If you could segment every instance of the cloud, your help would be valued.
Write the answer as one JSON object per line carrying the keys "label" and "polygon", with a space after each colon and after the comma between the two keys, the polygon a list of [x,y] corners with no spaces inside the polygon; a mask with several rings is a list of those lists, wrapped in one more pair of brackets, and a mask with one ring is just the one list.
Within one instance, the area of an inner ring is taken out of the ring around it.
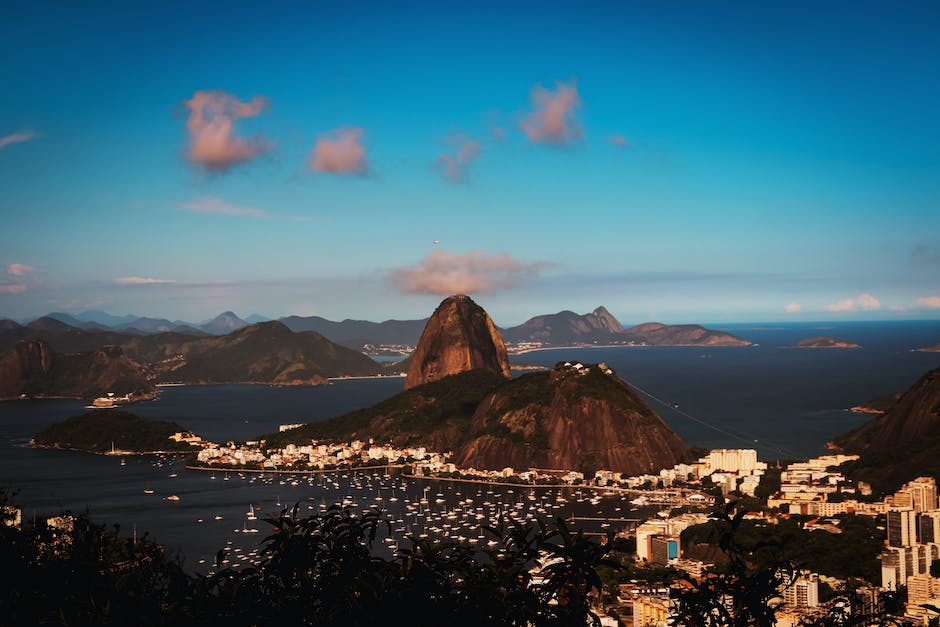
{"label": "cloud", "polygon": [[801,304],[797,303],[788,303],[784,308],[785,313],[798,313],[802,310]]}
{"label": "cloud", "polygon": [[905,313],[909,311],[909,309],[907,306],[900,304],[892,304],[889,308],[890,311],[900,313]]}
{"label": "cloud", "polygon": [[432,251],[416,265],[393,269],[390,273],[391,280],[401,291],[409,293],[423,293],[445,295],[457,294],[484,293],[514,287],[517,279],[536,276],[545,263],[526,264],[512,258],[507,254],[490,255],[482,251],[469,251],[465,253],[451,253],[439,249]]}
{"label": "cloud", "polygon": [[38,272],[38,268],[24,264],[17,263],[14,263],[7,265],[7,272],[10,276],[21,277],[29,275]]}
{"label": "cloud", "polygon": [[24,142],[31,140],[37,135],[30,131],[23,131],[25,132],[16,133],[1,137],[0,138],[0,149],[12,144]]}
{"label": "cloud", "polygon": [[457,151],[452,154],[442,153],[438,156],[434,164],[440,171],[443,177],[449,181],[455,183],[463,181],[470,164],[480,154],[480,143],[463,135],[459,135],[452,141],[457,144]]}
{"label": "cloud", "polygon": [[828,311],[835,312],[870,311],[881,309],[881,304],[873,295],[866,293],[860,293],[857,297],[845,299],[827,306]]}
{"label": "cloud", "polygon": [[940,296],[927,296],[916,299],[916,305],[920,307],[928,308],[933,309],[940,309]]}
{"label": "cloud", "polygon": [[176,204],[177,208],[198,213],[217,215],[236,216],[242,216],[262,218],[267,216],[266,212],[262,210],[249,207],[239,206],[230,204],[222,199],[214,197],[205,197],[189,202]]}
{"label": "cloud", "polygon": [[630,143],[624,136],[620,135],[611,135],[606,138],[607,142],[612,145],[618,147],[629,147]]}
{"label": "cloud", "polygon": [[26,291],[27,287],[26,285],[18,283],[13,283],[11,284],[0,284],[0,293],[13,294],[17,294]]}
{"label": "cloud", "polygon": [[320,137],[310,153],[308,160],[309,169],[336,174],[364,174],[368,169],[365,149],[360,141],[364,132],[362,128],[356,127],[342,127],[334,130],[324,136]]}
{"label": "cloud", "polygon": [[175,284],[176,280],[133,276],[131,277],[122,277],[113,279],[112,283],[119,285],[142,285],[165,284]]}
{"label": "cloud", "polygon": [[236,136],[234,126],[238,119],[258,116],[268,105],[268,99],[256,95],[250,102],[242,102],[235,96],[220,90],[196,91],[192,98],[183,103],[189,111],[186,127],[190,136],[189,159],[193,162],[213,171],[224,172],[234,165],[249,161],[271,149],[271,143],[259,136],[243,139]]}
{"label": "cloud", "polygon": [[520,126],[530,142],[562,145],[582,139],[582,131],[574,115],[574,111],[581,103],[576,86],[557,81],[555,92],[538,85],[533,88],[531,97],[533,108],[523,119]]}

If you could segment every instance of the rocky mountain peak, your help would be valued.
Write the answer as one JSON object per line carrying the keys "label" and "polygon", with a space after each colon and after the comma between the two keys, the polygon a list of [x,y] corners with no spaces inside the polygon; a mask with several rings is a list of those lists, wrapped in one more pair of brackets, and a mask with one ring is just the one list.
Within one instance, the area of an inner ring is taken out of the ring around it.
{"label": "rocky mountain peak", "polygon": [[591,313],[592,323],[596,328],[605,330],[614,333],[623,333],[624,328],[620,322],[603,306],[599,306]]}
{"label": "rocky mountain peak", "polygon": [[501,335],[487,313],[468,296],[459,294],[447,298],[442,301],[428,321],[412,357],[405,384],[405,389],[438,380],[446,376],[477,369],[488,370],[506,378],[510,377],[508,357]]}

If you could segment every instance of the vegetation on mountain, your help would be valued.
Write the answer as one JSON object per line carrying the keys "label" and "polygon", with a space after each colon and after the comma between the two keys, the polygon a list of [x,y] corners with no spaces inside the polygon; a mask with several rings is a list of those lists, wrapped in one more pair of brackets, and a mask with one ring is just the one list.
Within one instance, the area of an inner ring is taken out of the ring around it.
{"label": "vegetation on mountain", "polygon": [[794,345],[798,348],[859,348],[859,345],[854,343],[828,336],[821,336],[804,339],[799,341]]}
{"label": "vegetation on mountain", "polygon": [[372,437],[378,442],[392,442],[399,446],[441,445],[440,450],[449,450],[468,436],[470,419],[483,397],[498,386],[506,382],[503,378],[487,370],[472,370],[412,388],[383,401],[372,407],[348,413],[322,422],[312,423],[287,431],[263,436],[268,446],[282,446],[288,443],[305,443],[311,440],[345,441]]}
{"label": "vegetation on mountain", "polygon": [[21,395],[92,398],[112,392],[119,396],[128,395],[150,395],[155,392],[152,373],[138,363],[127,357],[122,349],[116,346],[107,346],[85,353],[55,353],[44,340],[22,341],[0,356],[0,399],[17,398]]}
{"label": "vegetation on mountain", "polygon": [[912,477],[925,475],[940,478],[940,367],[923,375],[911,388],[904,392],[884,414],[876,417],[857,428],[835,439],[834,444],[847,452],[860,455],[860,459],[842,466],[847,475],[856,480],[866,481],[878,492],[891,492]]}
{"label": "vegetation on mountain", "polygon": [[172,441],[169,437],[178,432],[187,432],[184,428],[174,422],[146,419],[127,412],[115,409],[96,410],[72,417],[47,427],[35,435],[34,440],[35,445],[99,453],[106,453],[115,450],[135,453],[177,451],[189,452],[194,450],[188,443]]}

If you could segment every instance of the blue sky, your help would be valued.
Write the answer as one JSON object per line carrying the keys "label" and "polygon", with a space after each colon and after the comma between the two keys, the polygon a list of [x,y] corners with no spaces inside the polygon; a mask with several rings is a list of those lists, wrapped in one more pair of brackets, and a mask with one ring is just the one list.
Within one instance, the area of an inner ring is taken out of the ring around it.
{"label": "blue sky", "polygon": [[926,1],[891,3],[572,3],[474,4],[462,9],[434,3],[279,4],[277,10],[240,2],[167,7],[165,3],[15,3],[6,5],[0,51],[3,93],[0,105],[0,316],[26,318],[53,310],[76,312],[91,308],[200,321],[226,309],[275,317],[293,314],[374,319],[423,317],[450,290],[468,290],[502,325],[566,308],[584,313],[603,303],[623,322],[814,320],[940,317],[940,34],[940,4]]}

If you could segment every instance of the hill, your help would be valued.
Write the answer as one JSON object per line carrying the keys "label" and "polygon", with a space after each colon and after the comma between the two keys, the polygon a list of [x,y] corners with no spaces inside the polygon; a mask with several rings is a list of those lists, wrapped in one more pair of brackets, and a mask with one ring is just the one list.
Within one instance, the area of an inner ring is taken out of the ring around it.
{"label": "hill", "polygon": [[151,372],[127,356],[121,348],[116,346],[107,346],[85,353],[55,353],[44,340],[32,340],[22,342],[0,356],[0,399],[18,398],[22,395],[85,398],[94,398],[111,392],[119,396],[127,395],[148,396],[155,392]]}
{"label": "hill", "polygon": [[398,345],[412,347],[416,345],[427,322],[427,318],[420,320],[387,320],[379,323],[359,320],[346,319],[340,322],[331,321],[317,316],[304,317],[288,316],[279,320],[294,332],[313,331],[323,335],[332,341],[357,350],[365,350],[369,347],[384,345]]}
{"label": "hill", "polygon": [[494,390],[481,403],[474,413],[470,426],[471,439],[458,449],[454,462],[459,466],[491,469],[511,466],[515,468],[578,469],[588,474],[599,468],[612,470],[632,475],[653,472],[686,460],[690,449],[665,424],[658,415],[606,366],[563,363],[550,372],[527,374]]}
{"label": "hill", "polygon": [[144,419],[130,413],[113,409],[94,411],[71,417],[62,422],[49,426],[35,435],[34,443],[39,446],[77,450],[99,453],[106,453],[112,450],[135,453],[177,451],[193,451],[189,444],[169,439],[173,434],[186,431],[183,427],[173,422]]}
{"label": "hill", "polygon": [[707,329],[699,325],[667,325],[655,322],[649,322],[625,329],[604,307],[599,307],[591,313],[580,315],[570,311],[563,311],[556,314],[537,316],[518,326],[502,330],[506,344],[537,344],[544,347],[575,345],[608,344],[663,346],[747,346],[751,343],[726,332]]}
{"label": "hill", "polygon": [[940,341],[938,343],[928,346],[917,349],[920,352],[940,352]]}
{"label": "hill", "polygon": [[859,348],[860,346],[854,343],[828,336],[821,336],[819,337],[807,338],[796,343],[795,348],[814,348],[837,349],[844,349]]}
{"label": "hill", "polygon": [[870,482],[873,487],[882,491],[894,490],[903,483],[919,475],[928,475],[940,478],[940,367],[925,374],[909,389],[882,415],[835,439],[834,445],[849,453],[860,454],[860,459],[845,466],[846,473],[854,479]]}

